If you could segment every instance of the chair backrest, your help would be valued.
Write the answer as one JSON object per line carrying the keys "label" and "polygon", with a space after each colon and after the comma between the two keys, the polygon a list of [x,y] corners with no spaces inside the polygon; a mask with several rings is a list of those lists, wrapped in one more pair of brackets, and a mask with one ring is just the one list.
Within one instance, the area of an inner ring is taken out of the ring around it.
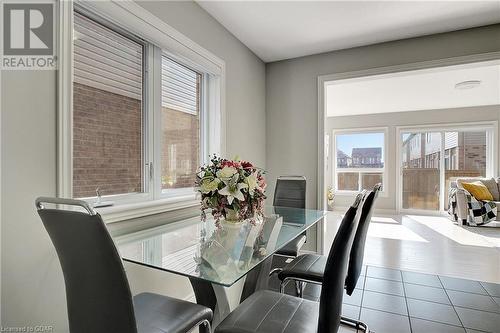
{"label": "chair backrest", "polygon": [[282,176],[277,179],[274,195],[273,206],[289,207],[296,208],[305,208],[306,204],[306,178],[303,176]]}
{"label": "chair backrest", "polygon": [[[57,252],[65,280],[69,325],[70,333],[107,332],[137,333],[132,297],[128,282],[120,256],[100,216],[84,201],[43,197],[36,200],[37,210]],[[42,203],[71,205],[84,207],[89,213],[69,210],[55,209],[46,209]]]}
{"label": "chair backrest", "polygon": [[364,192],[357,195],[353,204],[347,211],[342,221],[334,240],[328,256],[324,272],[322,288],[320,298],[318,328],[317,333],[332,333],[337,332],[340,324],[340,319],[342,308],[342,302],[349,255],[357,227],[361,210],[359,208],[363,200]]}
{"label": "chair backrest", "polygon": [[359,221],[353,244],[351,249],[348,270],[345,285],[346,293],[350,296],[353,292],[361,273],[367,234],[373,211],[374,204],[382,185],[379,183],[374,186],[373,190],[368,193],[363,202]]}

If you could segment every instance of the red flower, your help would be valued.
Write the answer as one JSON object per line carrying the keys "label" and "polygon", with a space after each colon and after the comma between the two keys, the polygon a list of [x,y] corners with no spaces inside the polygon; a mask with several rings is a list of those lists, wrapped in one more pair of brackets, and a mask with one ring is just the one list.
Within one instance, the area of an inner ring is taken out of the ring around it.
{"label": "red flower", "polygon": [[267,184],[264,178],[260,178],[262,179],[259,179],[259,187],[263,190],[265,190],[267,186]]}
{"label": "red flower", "polygon": [[240,168],[241,166],[242,165],[238,162],[229,160],[223,160],[221,164],[222,169],[223,168],[227,166],[228,167]]}
{"label": "red flower", "polygon": [[245,169],[253,168],[253,166],[250,162],[246,161],[242,161],[241,164],[241,166]]}

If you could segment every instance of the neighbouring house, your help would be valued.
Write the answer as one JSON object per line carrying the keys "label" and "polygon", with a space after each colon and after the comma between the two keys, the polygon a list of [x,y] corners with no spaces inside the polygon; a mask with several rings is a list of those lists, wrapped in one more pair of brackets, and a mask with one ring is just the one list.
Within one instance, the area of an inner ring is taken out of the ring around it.
{"label": "neighbouring house", "polygon": [[352,164],[352,158],[345,153],[341,150],[338,150],[337,153],[337,167],[341,168],[344,167],[350,167]]}
{"label": "neighbouring house", "polygon": [[382,147],[371,147],[369,148],[352,148],[352,166],[356,168],[383,168],[382,153]]}
{"label": "neighbouring house", "polygon": [[[445,170],[484,170],[486,167],[486,134],[483,132],[446,132],[445,137],[444,164]],[[403,142],[403,167],[408,168],[439,168],[441,144],[441,137],[439,132],[434,133],[418,133],[409,135]]]}

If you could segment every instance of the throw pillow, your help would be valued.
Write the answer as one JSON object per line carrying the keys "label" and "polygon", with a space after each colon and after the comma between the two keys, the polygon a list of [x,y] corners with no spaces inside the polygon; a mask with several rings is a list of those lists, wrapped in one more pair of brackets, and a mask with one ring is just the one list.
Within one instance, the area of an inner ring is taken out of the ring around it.
{"label": "throw pillow", "polygon": [[488,178],[490,179],[481,179],[480,181],[487,187],[493,198],[493,201],[500,201],[500,193],[499,193],[497,181],[493,178]]}
{"label": "throw pillow", "polygon": [[480,200],[493,201],[493,197],[486,186],[480,181],[474,181],[476,182],[468,183],[462,183],[463,188],[466,190],[473,196],[478,200]]}

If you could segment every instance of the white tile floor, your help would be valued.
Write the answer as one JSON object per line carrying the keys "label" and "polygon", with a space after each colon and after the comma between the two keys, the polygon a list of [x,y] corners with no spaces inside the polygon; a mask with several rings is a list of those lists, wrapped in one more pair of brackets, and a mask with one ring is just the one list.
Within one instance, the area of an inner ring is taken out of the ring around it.
{"label": "white tile floor", "polygon": [[[446,217],[436,216],[408,215],[384,215],[374,214],[369,230],[365,251],[365,265],[375,266],[462,278],[496,283],[500,283],[500,227],[462,227],[455,224]],[[342,216],[335,212],[329,212],[327,219],[325,240],[325,244],[329,249]],[[394,280],[389,275],[385,279]]]}

